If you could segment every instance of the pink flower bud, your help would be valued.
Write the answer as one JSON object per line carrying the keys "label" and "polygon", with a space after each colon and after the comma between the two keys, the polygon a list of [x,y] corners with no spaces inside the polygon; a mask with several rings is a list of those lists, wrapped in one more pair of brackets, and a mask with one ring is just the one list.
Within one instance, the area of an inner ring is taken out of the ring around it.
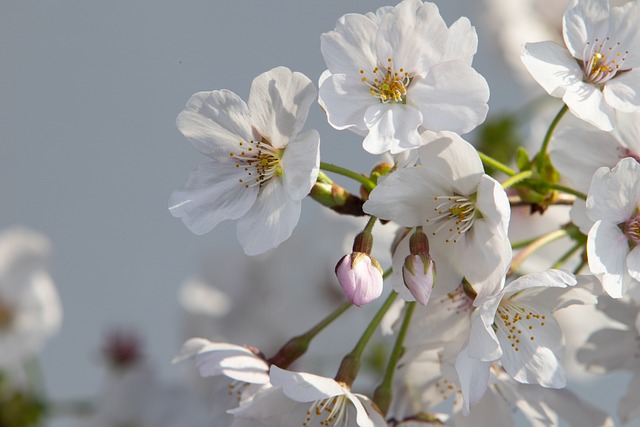
{"label": "pink flower bud", "polygon": [[356,306],[361,306],[370,302],[378,298],[382,294],[383,285],[382,270],[378,262],[367,254],[362,252],[354,252],[344,256],[337,264],[335,270],[337,278],[348,300]]}
{"label": "pink flower bud", "polygon": [[435,279],[435,266],[433,261],[428,255],[422,254],[420,255],[410,255],[405,258],[405,262],[402,271],[403,279],[405,284],[417,302],[423,305],[427,305],[432,292]]}

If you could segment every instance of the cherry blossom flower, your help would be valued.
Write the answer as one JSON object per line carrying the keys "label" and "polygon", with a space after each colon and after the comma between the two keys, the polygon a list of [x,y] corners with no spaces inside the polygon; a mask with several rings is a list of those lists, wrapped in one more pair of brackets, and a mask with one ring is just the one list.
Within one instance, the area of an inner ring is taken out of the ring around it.
{"label": "cherry blossom flower", "polygon": [[328,70],[321,76],[319,93],[321,104],[327,113],[329,123],[336,129],[349,129],[365,136],[363,148],[374,155],[386,152],[396,153],[418,147],[424,143],[417,132],[421,128],[439,131],[446,130],[462,133],[469,132],[485,120],[488,109],[489,88],[485,80],[470,66],[477,47],[477,37],[474,29],[466,18],[461,18],[448,28],[435,4],[414,0],[404,0],[396,6],[381,8],[374,14],[346,14],[338,20],[335,30],[322,35],[321,48]]}
{"label": "cherry blossom flower", "polygon": [[534,273],[518,278],[506,286],[499,294],[487,299],[472,313],[471,328],[468,341],[457,356],[456,365],[467,412],[469,405],[479,401],[488,386],[490,366],[495,360],[500,360],[506,372],[518,382],[538,384],[550,388],[563,388],[566,383],[562,361],[564,350],[564,342],[562,332],[557,322],[553,316],[553,312],[570,304],[581,303],[579,298],[568,299],[560,297],[566,292],[565,288],[573,286],[577,283],[573,275],[557,270],[550,270],[540,273]]}
{"label": "cherry blossom flower", "polygon": [[624,296],[631,287],[637,289],[640,284],[640,184],[640,164],[633,158],[628,157],[619,161],[613,169],[604,167],[597,170],[593,178],[586,203],[587,215],[594,223],[588,234],[587,251],[589,267],[592,273],[599,277],[606,292],[615,299]]}
{"label": "cherry blossom flower", "polygon": [[50,254],[50,244],[46,237],[27,229],[13,228],[0,233],[0,368],[9,372],[16,370],[16,375],[21,375],[21,366],[25,360],[38,354],[46,342],[60,327],[62,316],[61,304],[54,284],[48,272],[48,266]]}
{"label": "cherry blossom flower", "polygon": [[212,342],[203,338],[192,338],[185,342],[179,354],[173,359],[174,363],[189,359],[194,359],[194,363],[201,377],[224,376],[232,380],[228,385],[229,394],[235,396],[240,404],[251,400],[261,389],[270,387],[269,378],[269,364],[253,350],[245,347],[227,343]]}
{"label": "cherry blossom flower", "polygon": [[188,228],[196,234],[205,234],[226,218],[237,220],[237,236],[246,254],[255,255],[268,251],[289,238],[299,219],[302,199],[308,194],[317,177],[319,169],[319,136],[316,130],[301,131],[316,93],[311,81],[301,73],[293,72],[284,67],[277,67],[255,78],[252,84],[248,104],[228,90],[195,93],[189,100],[186,108],[177,118],[177,127],[197,149],[213,160],[193,171],[185,186],[172,194],[169,203],[170,212],[176,217],[180,217]]}
{"label": "cherry blossom flower", "polygon": [[[260,393],[251,402],[231,411],[237,418],[232,427],[274,427],[289,426],[312,427],[356,427],[387,427],[387,423],[377,409],[366,396],[352,393],[347,386],[332,379],[307,373],[287,371],[272,365],[269,377],[274,387]],[[255,423],[247,422],[247,419],[256,421]]]}
{"label": "cherry blossom flower", "polygon": [[448,132],[436,133],[424,132],[421,137],[429,143],[419,149],[422,166],[400,169],[385,177],[371,193],[369,199],[363,206],[364,211],[384,219],[392,220],[405,227],[423,226],[429,239],[430,253],[437,267],[437,277],[433,290],[434,294],[442,295],[454,290],[465,276],[472,284],[478,295],[477,303],[498,291],[511,259],[511,247],[507,236],[510,208],[506,193],[497,181],[485,174],[481,161],[475,149],[458,135]]}
{"label": "cherry blossom flower", "polygon": [[640,60],[640,33],[636,30],[640,17],[640,3],[634,1],[612,8],[607,0],[572,0],[564,15],[563,24],[563,33],[566,49],[552,42],[527,43],[522,58],[525,65],[533,77],[550,95],[561,98],[573,114],[601,129],[609,131],[613,129],[613,114],[615,110],[631,112],[640,110]]}

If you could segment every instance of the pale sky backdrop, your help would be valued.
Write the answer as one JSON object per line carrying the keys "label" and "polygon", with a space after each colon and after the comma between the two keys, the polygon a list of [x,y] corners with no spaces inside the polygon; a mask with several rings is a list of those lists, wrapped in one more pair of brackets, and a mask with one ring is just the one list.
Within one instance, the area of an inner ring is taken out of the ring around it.
{"label": "pale sky backdrop", "polygon": [[[104,332],[114,326],[130,325],[143,334],[151,361],[167,376],[174,376],[176,368],[169,363],[182,343],[177,291],[184,280],[198,274],[207,258],[218,251],[239,251],[233,223],[224,223],[208,235],[196,236],[168,213],[167,202],[170,193],[185,183],[190,171],[206,161],[175,128],[175,118],[193,92],[227,88],[246,100],[253,77],[280,64],[308,75],[315,83],[325,67],[319,48],[321,33],[332,30],[338,17],[347,12],[364,13],[390,3],[379,0],[256,0],[234,1],[200,0],[45,0],[0,0],[0,229],[19,224],[48,235],[53,244],[52,273],[64,306],[63,330],[46,346],[42,359],[48,390],[56,398],[74,398],[95,394],[103,376],[97,353]],[[478,28],[480,51],[473,65],[488,80],[491,90],[491,113],[523,104],[522,94],[499,58],[496,46],[476,18],[483,3],[475,0],[438,0],[442,15],[449,24],[466,14]],[[315,104],[306,127],[320,130],[322,159],[366,171],[376,158],[363,153],[357,135],[332,130]],[[313,211],[311,201],[304,201],[302,227],[305,213]]]}

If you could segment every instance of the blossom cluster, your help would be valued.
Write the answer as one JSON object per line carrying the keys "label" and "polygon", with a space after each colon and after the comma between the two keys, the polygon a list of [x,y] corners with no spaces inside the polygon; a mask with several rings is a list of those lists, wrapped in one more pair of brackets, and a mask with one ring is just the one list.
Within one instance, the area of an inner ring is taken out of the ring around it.
{"label": "blossom cluster", "polygon": [[[315,83],[305,75],[280,65],[255,77],[246,101],[226,88],[193,94],[176,120],[177,129],[207,158],[169,198],[169,211],[196,234],[206,234],[225,220],[235,220],[238,240],[246,256],[278,253],[295,232],[306,196],[338,214],[367,218],[348,232],[351,249],[328,248],[335,264],[335,285],[346,301],[309,330],[288,340],[269,356],[257,348],[199,336],[186,341],[173,362],[191,361],[200,377],[218,388],[209,389],[218,422],[233,427],[324,426],[515,425],[514,408],[532,426],[557,426],[560,419],[573,426],[607,426],[640,418],[635,399],[640,388],[640,72],[640,1],[572,0],[557,19],[564,43],[531,40],[520,47],[520,64],[557,104],[558,113],[545,123],[546,134],[526,147],[506,148],[480,131],[489,127],[489,84],[472,64],[478,45],[476,30],[465,16],[448,26],[434,3],[406,0],[365,14],[346,14],[319,41],[326,68]],[[0,265],[0,333],[11,329],[21,344],[13,353],[0,353],[0,368],[36,349],[60,320],[55,303],[33,315],[34,303],[20,310],[21,294],[3,289],[4,280],[28,290],[32,303],[52,286],[34,264],[2,256],[19,267]],[[386,295],[359,337],[347,325],[340,335],[354,348],[335,364],[335,377],[296,369],[315,337],[351,307],[364,313]],[[368,174],[320,161],[320,132],[304,127],[313,106],[323,109],[330,126],[362,136],[362,149],[381,158]],[[599,373],[619,370],[630,371],[633,377],[615,413],[599,408],[566,388],[569,369]],[[140,358],[134,343],[116,338],[106,352],[116,367],[127,366],[127,378],[148,395],[159,388],[145,369],[128,370]],[[130,398],[130,412],[97,410],[93,423],[158,423],[153,401]],[[376,372],[363,372],[364,356],[375,332],[380,330],[388,363]],[[328,177],[328,173],[356,181],[360,190],[352,193]],[[304,283],[292,282],[278,295],[282,302]],[[532,236],[534,218],[552,230]],[[524,109],[533,121],[535,111],[545,118],[547,106]],[[117,383],[115,395],[131,393],[124,380]],[[574,320],[587,312],[608,322]],[[547,249],[555,241],[567,247],[559,255]],[[378,386],[367,388],[355,382],[366,376]],[[586,338],[577,344],[572,335],[582,333]],[[302,255],[303,262],[313,265],[317,260]],[[293,304],[315,304],[310,298]],[[297,263],[290,254],[283,262]]]}

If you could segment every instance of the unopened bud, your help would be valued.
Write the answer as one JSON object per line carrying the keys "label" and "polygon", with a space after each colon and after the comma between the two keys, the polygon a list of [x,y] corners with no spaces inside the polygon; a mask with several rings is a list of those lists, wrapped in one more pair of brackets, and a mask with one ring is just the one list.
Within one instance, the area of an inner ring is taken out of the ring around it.
{"label": "unopened bud", "polygon": [[339,283],[349,301],[356,306],[362,306],[378,298],[382,294],[383,284],[382,271],[379,262],[366,253],[353,251],[355,252],[346,255],[336,264],[335,271]]}
{"label": "unopened bud", "polygon": [[402,275],[404,283],[418,303],[425,305],[427,304],[431,295],[436,277],[435,270],[435,265],[429,254],[429,243],[426,235],[419,226],[409,240],[410,253],[405,259],[402,270]]}

